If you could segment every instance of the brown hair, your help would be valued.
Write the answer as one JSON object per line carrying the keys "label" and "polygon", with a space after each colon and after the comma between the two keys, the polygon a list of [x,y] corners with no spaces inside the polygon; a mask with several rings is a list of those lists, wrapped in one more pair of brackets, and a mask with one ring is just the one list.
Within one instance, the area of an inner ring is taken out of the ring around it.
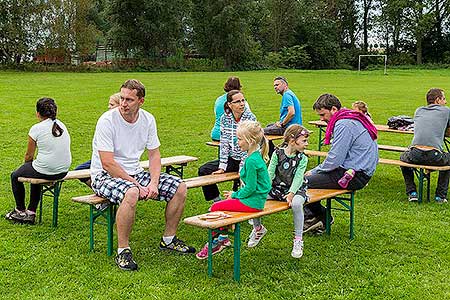
{"label": "brown hair", "polygon": [[442,98],[444,97],[443,92],[444,92],[442,89],[438,88],[433,88],[428,91],[426,97],[428,105],[429,104],[433,104],[438,98]]}
{"label": "brown hair", "polygon": [[145,86],[138,80],[134,79],[130,79],[123,83],[121,87],[122,88],[126,88],[132,90],[137,90],[136,95],[138,98],[142,98],[145,97]]}
{"label": "brown hair", "polygon": [[57,106],[55,102],[52,98],[44,98],[46,97],[39,99],[36,104],[36,110],[39,114],[41,117],[50,118],[53,122],[52,131],[52,135],[56,137],[57,137],[61,136],[64,131],[57,123],[56,120],[57,110]]}
{"label": "brown hair", "polygon": [[241,90],[242,86],[241,85],[240,80],[238,77],[232,76],[233,77],[229,77],[227,81],[225,82],[224,87],[224,91],[227,92],[228,92],[232,90]]}
{"label": "brown hair", "polygon": [[334,95],[330,94],[323,94],[318,97],[318,99],[314,102],[313,107],[313,109],[316,110],[324,109],[331,110],[333,106],[337,108],[338,110],[341,109],[341,103],[339,99]]}
{"label": "brown hair", "polygon": [[233,96],[240,93],[242,94],[243,93],[239,90],[232,90],[228,92],[227,93],[227,100],[224,105],[224,109],[225,113],[229,114],[231,112],[231,108],[230,108],[228,103],[232,102],[233,100]]}
{"label": "brown hair", "polygon": [[283,137],[283,142],[281,146],[286,146],[288,145],[290,141],[298,139],[301,136],[309,137],[309,136],[311,132],[304,127],[298,124],[291,124],[285,131]]}
{"label": "brown hair", "polygon": [[368,108],[367,104],[363,101],[354,101],[356,102],[352,103],[352,106],[356,106],[358,109],[359,110],[365,114],[369,113],[368,112]]}

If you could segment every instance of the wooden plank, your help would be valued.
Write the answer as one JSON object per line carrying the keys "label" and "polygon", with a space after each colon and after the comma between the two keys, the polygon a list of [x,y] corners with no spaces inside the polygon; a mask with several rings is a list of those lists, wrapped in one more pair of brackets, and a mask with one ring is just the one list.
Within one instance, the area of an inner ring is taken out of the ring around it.
{"label": "wooden plank", "polygon": [[[200,217],[204,215],[201,215],[190,217],[184,219],[184,223],[202,228],[206,228],[213,229],[230,225],[242,222],[251,219],[256,218],[275,213],[286,210],[289,208],[286,202],[277,201],[273,200],[267,200],[263,211],[254,213],[242,212],[231,212],[225,211],[226,214],[232,216],[224,219],[214,220],[202,220]],[[310,189],[307,194],[311,197],[310,202],[315,202],[326,199],[330,198],[350,192],[349,190],[327,189]]]}
{"label": "wooden plank", "polygon": [[378,148],[380,150],[390,151],[399,152],[404,152],[409,149],[408,148],[408,147],[397,146],[385,145],[380,145],[379,143]]}
{"label": "wooden plank", "polygon": [[[270,141],[283,139],[283,136],[281,135],[266,135],[266,138]],[[216,141],[210,141],[206,142],[206,144],[207,146],[218,147],[220,146],[220,142]]]}
{"label": "wooden plank", "polygon": [[212,184],[215,184],[232,180],[239,179],[239,174],[236,172],[227,172],[229,173],[215,174],[207,175],[191,178],[183,179],[186,184],[187,188],[192,188],[204,186]]}
{"label": "wooden plank", "polygon": [[90,204],[94,205],[108,202],[108,200],[99,196],[95,195],[96,194],[92,194],[90,195],[74,197],[71,199],[75,202],[86,204]]}
{"label": "wooden plank", "polygon": [[[379,124],[374,124],[374,125],[378,131],[383,132],[388,132],[406,134],[414,134],[414,131],[410,130],[402,130],[392,129],[388,127],[390,126]],[[313,125],[319,128],[327,127],[327,123],[323,121],[318,120],[316,121],[309,121],[308,124]]]}
{"label": "wooden plank", "polygon": [[[161,159],[161,166],[164,167],[172,165],[179,165],[186,164],[190,162],[196,161],[199,159],[196,157],[188,156],[184,155],[175,156],[162,158]],[[90,169],[85,169],[81,170],[77,170],[69,171],[66,176],[62,179],[63,181],[77,179],[84,179],[90,177]],[[33,178],[19,177],[19,182],[26,182],[34,184],[53,184],[58,180],[50,180]],[[148,169],[149,165],[149,161],[140,161],[140,166],[145,169]]]}
{"label": "wooden plank", "polygon": [[[412,168],[428,170],[435,171],[443,171],[450,170],[450,166],[436,166],[422,165],[412,164],[400,161],[400,160],[389,159],[379,158],[378,164],[382,164],[393,165],[401,167],[408,167]],[[305,154],[312,156],[316,156],[325,157],[327,156],[327,152],[312,150],[305,150]]]}

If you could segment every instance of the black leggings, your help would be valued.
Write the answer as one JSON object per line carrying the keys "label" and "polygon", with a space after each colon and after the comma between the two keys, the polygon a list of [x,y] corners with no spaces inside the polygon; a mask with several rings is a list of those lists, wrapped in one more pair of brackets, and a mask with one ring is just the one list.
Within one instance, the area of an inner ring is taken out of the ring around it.
{"label": "black leggings", "polygon": [[[11,181],[12,191],[15,199],[16,205],[16,209],[21,211],[25,210],[25,191],[24,184],[18,181],[18,177],[38,178],[40,179],[55,180],[64,178],[68,172],[52,175],[48,175],[37,172],[32,166],[32,162],[26,162],[20,167],[18,169],[11,173]],[[30,191],[30,202],[28,208],[28,210],[35,212],[39,203],[40,197],[40,185],[36,184],[31,184]]]}
{"label": "black leggings", "polygon": [[[215,160],[206,163],[198,168],[198,176],[202,176],[211,174],[219,169],[219,160]],[[204,195],[206,200],[212,200],[219,196],[220,196],[219,190],[217,184],[209,185],[202,187]],[[229,157],[228,159],[226,172],[238,172],[239,170],[240,161]],[[233,186],[234,192],[239,186],[239,180],[235,180]]]}

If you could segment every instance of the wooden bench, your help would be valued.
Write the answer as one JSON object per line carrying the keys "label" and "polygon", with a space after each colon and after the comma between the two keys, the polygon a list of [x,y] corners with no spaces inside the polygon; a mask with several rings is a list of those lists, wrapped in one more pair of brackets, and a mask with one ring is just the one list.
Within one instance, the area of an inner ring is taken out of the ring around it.
{"label": "wooden bench", "polygon": [[[399,160],[391,159],[379,158],[378,164],[382,164],[391,165],[401,167],[408,167],[413,169],[414,173],[418,180],[418,202],[422,204],[423,197],[423,193],[424,181],[427,180],[427,201],[430,202],[430,173],[433,171],[446,171],[450,170],[450,166],[434,166],[413,164],[407,163]],[[326,157],[328,153],[327,152],[311,150],[305,150],[305,154],[309,156],[313,156]]]}
{"label": "wooden bench", "polygon": [[[109,204],[108,200],[94,194],[82,196],[72,198],[73,201],[84,204],[88,204],[90,207],[89,219],[90,223],[90,251],[94,251],[94,224],[107,225],[107,255],[111,256],[113,252],[113,230],[115,221],[115,217],[117,209],[117,205],[106,205],[104,209],[100,209],[99,205]],[[188,189],[193,188],[239,179],[239,174],[236,172],[232,172],[228,173],[224,173],[215,175],[214,174],[184,179],[184,181]],[[102,219],[97,220],[100,216]],[[106,223],[102,222],[104,219]]]}
{"label": "wooden bench", "polygon": [[[58,220],[58,207],[59,197],[63,182],[69,180],[90,178],[90,169],[85,169],[83,170],[77,170],[69,171],[65,177],[59,180],[50,180],[34,178],[20,177],[17,179],[20,182],[40,185],[39,223],[42,223],[42,212],[43,196],[49,196],[53,198],[53,213],[52,226],[56,228]],[[162,167],[165,167],[167,173],[174,173],[182,178],[184,167],[190,162],[197,161],[198,158],[190,156],[181,155],[179,156],[175,156],[163,158],[161,160]],[[149,160],[145,161],[141,161],[140,166],[145,169],[148,169],[149,165]]]}
{"label": "wooden bench", "polygon": [[[213,231],[228,234],[234,236],[234,280],[240,281],[240,262],[241,240],[240,223],[251,219],[269,215],[289,209],[286,202],[267,200],[263,211],[254,213],[238,212],[224,212],[231,217],[215,220],[206,220],[201,218],[206,214],[185,218],[184,223],[202,228],[208,229],[208,276],[212,276],[212,238]],[[336,208],[350,212],[350,239],[354,239],[354,191],[333,189],[311,189],[307,191],[310,198],[308,203],[316,202],[322,200],[327,200],[326,211],[326,231],[329,235],[331,231],[331,200],[334,199],[345,208]],[[232,231],[219,229],[230,225],[234,225],[234,230]]]}

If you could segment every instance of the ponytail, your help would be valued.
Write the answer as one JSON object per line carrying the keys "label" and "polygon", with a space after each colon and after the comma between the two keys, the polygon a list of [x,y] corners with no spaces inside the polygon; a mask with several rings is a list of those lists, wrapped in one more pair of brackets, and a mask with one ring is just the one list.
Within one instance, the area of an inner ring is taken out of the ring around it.
{"label": "ponytail", "polygon": [[57,123],[56,119],[54,120],[53,121],[52,132],[53,136],[58,137],[62,135],[64,131]]}
{"label": "ponytail", "polygon": [[266,163],[268,162],[270,158],[268,152],[269,154],[269,144],[267,139],[264,135],[263,137],[260,144],[261,150],[261,155]]}
{"label": "ponytail", "polygon": [[56,118],[57,110],[57,106],[55,102],[52,98],[47,98],[45,97],[38,100],[36,106],[36,110],[40,115],[41,117],[45,118],[49,118],[53,121],[52,132],[53,136],[58,137],[62,135],[64,131],[57,123]]}

